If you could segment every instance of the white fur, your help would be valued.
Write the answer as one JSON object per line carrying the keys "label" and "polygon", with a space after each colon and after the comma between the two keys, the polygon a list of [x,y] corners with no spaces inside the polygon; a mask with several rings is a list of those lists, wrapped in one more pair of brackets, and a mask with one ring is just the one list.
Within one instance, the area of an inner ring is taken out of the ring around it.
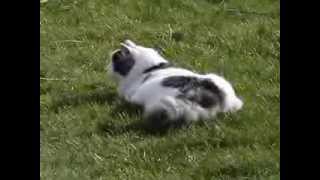
{"label": "white fur", "polygon": [[[123,77],[112,71],[112,65],[109,66],[109,72],[111,76],[115,77],[116,82],[118,82],[118,91],[120,96],[124,97],[126,101],[136,104],[142,105],[144,108],[144,114],[145,116],[159,109],[163,109],[167,111],[172,120],[176,119],[183,115],[186,115],[188,121],[195,121],[199,119],[206,119],[214,117],[218,112],[234,112],[242,108],[243,102],[237,97],[231,84],[222,77],[215,74],[210,74],[202,75],[185,69],[173,67],[158,70],[151,72],[151,78],[146,81],[147,82],[142,83],[144,79],[148,74],[141,73],[147,68],[158,64],[162,62],[169,62],[161,56],[153,49],[137,45],[130,40],[126,40],[125,42],[120,44],[124,47],[128,49],[136,61],[136,63],[127,76]],[[176,76],[178,75],[199,77],[200,78],[206,78],[211,79],[218,88],[226,95],[223,107],[219,106],[216,106],[210,109],[205,109],[198,105],[193,103],[186,103],[175,97],[179,94],[178,89],[165,87],[161,85],[163,79],[172,75]]]}

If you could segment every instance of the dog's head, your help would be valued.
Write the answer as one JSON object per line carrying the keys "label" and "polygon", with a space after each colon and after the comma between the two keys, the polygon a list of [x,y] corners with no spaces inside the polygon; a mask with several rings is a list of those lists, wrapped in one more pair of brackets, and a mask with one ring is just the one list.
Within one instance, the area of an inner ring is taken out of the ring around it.
{"label": "dog's head", "polygon": [[111,63],[109,66],[109,72],[112,76],[116,78],[117,81],[121,81],[123,79],[130,77],[132,78],[141,76],[145,70],[151,67],[158,65],[162,63],[168,63],[155,49],[140,46],[129,40],[127,40],[120,44],[121,48],[114,51],[111,55]]}

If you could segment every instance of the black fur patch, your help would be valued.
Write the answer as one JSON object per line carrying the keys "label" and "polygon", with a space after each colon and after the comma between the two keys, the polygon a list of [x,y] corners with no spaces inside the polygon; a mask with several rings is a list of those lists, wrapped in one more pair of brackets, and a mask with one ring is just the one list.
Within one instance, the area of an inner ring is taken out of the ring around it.
{"label": "black fur patch", "polygon": [[171,66],[171,64],[169,63],[161,63],[159,64],[146,69],[143,73],[147,73],[157,70],[167,68]]}
{"label": "black fur patch", "polygon": [[146,122],[145,126],[148,131],[155,132],[165,132],[169,130],[171,128],[179,128],[187,124],[184,117],[180,117],[179,119],[174,119],[176,120],[169,119],[169,117],[166,111],[164,110],[158,110],[149,114],[147,118],[146,117]]}
{"label": "black fur patch", "polygon": [[166,78],[162,81],[162,85],[166,87],[178,88],[181,93],[178,97],[179,98],[187,100],[194,102],[198,104],[204,108],[209,108],[219,104],[222,104],[223,100],[223,94],[219,89],[211,80],[207,79],[200,79],[195,77],[183,76],[173,76]]}
{"label": "black fur patch", "polygon": [[113,68],[114,71],[119,73],[120,75],[125,76],[128,74],[134,65],[135,63],[135,61],[131,55],[127,53],[123,53],[120,51],[117,52],[113,54],[115,55],[112,56]]}

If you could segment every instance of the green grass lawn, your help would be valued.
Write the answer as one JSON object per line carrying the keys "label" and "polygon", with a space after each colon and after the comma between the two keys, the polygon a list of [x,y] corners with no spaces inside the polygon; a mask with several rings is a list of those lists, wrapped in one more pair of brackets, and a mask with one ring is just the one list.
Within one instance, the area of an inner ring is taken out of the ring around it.
{"label": "green grass lawn", "polygon": [[[143,179],[147,180],[158,179],[193,179],[197,180],[208,179],[279,179],[280,143],[279,133],[280,93],[279,56],[280,52],[279,1],[273,0],[135,0],[49,0],[41,4],[40,35],[41,39],[40,54],[41,58],[40,75],[41,80],[40,91],[40,135],[41,166],[40,177],[44,180],[103,179],[107,180],[118,179]],[[110,52],[119,46],[119,41],[127,38],[149,47],[158,46],[164,48],[164,56],[176,64],[202,73],[211,72],[223,75],[232,82],[237,92],[244,100],[244,108],[238,113],[231,115],[219,115],[216,120],[209,123],[195,125],[188,129],[174,130],[163,136],[147,134],[126,126],[141,119],[141,112],[117,98],[116,87],[107,77],[105,69]]]}

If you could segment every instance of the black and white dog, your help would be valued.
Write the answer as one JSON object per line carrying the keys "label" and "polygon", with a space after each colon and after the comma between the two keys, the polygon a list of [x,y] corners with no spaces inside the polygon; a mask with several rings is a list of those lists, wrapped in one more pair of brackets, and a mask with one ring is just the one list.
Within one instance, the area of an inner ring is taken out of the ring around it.
{"label": "black and white dog", "polygon": [[222,77],[215,74],[207,74],[203,75],[184,69],[170,66],[169,62],[154,49],[141,46],[129,40],[127,40],[121,43],[121,49],[116,50],[112,53],[111,58],[112,62],[108,66],[109,75],[111,75],[118,84],[118,93],[128,102],[142,106],[144,110],[144,117],[153,128],[165,128],[175,125],[187,124],[200,119],[208,119],[213,118],[218,112],[234,112],[238,110],[243,106],[243,102],[238,98],[231,84]]}

